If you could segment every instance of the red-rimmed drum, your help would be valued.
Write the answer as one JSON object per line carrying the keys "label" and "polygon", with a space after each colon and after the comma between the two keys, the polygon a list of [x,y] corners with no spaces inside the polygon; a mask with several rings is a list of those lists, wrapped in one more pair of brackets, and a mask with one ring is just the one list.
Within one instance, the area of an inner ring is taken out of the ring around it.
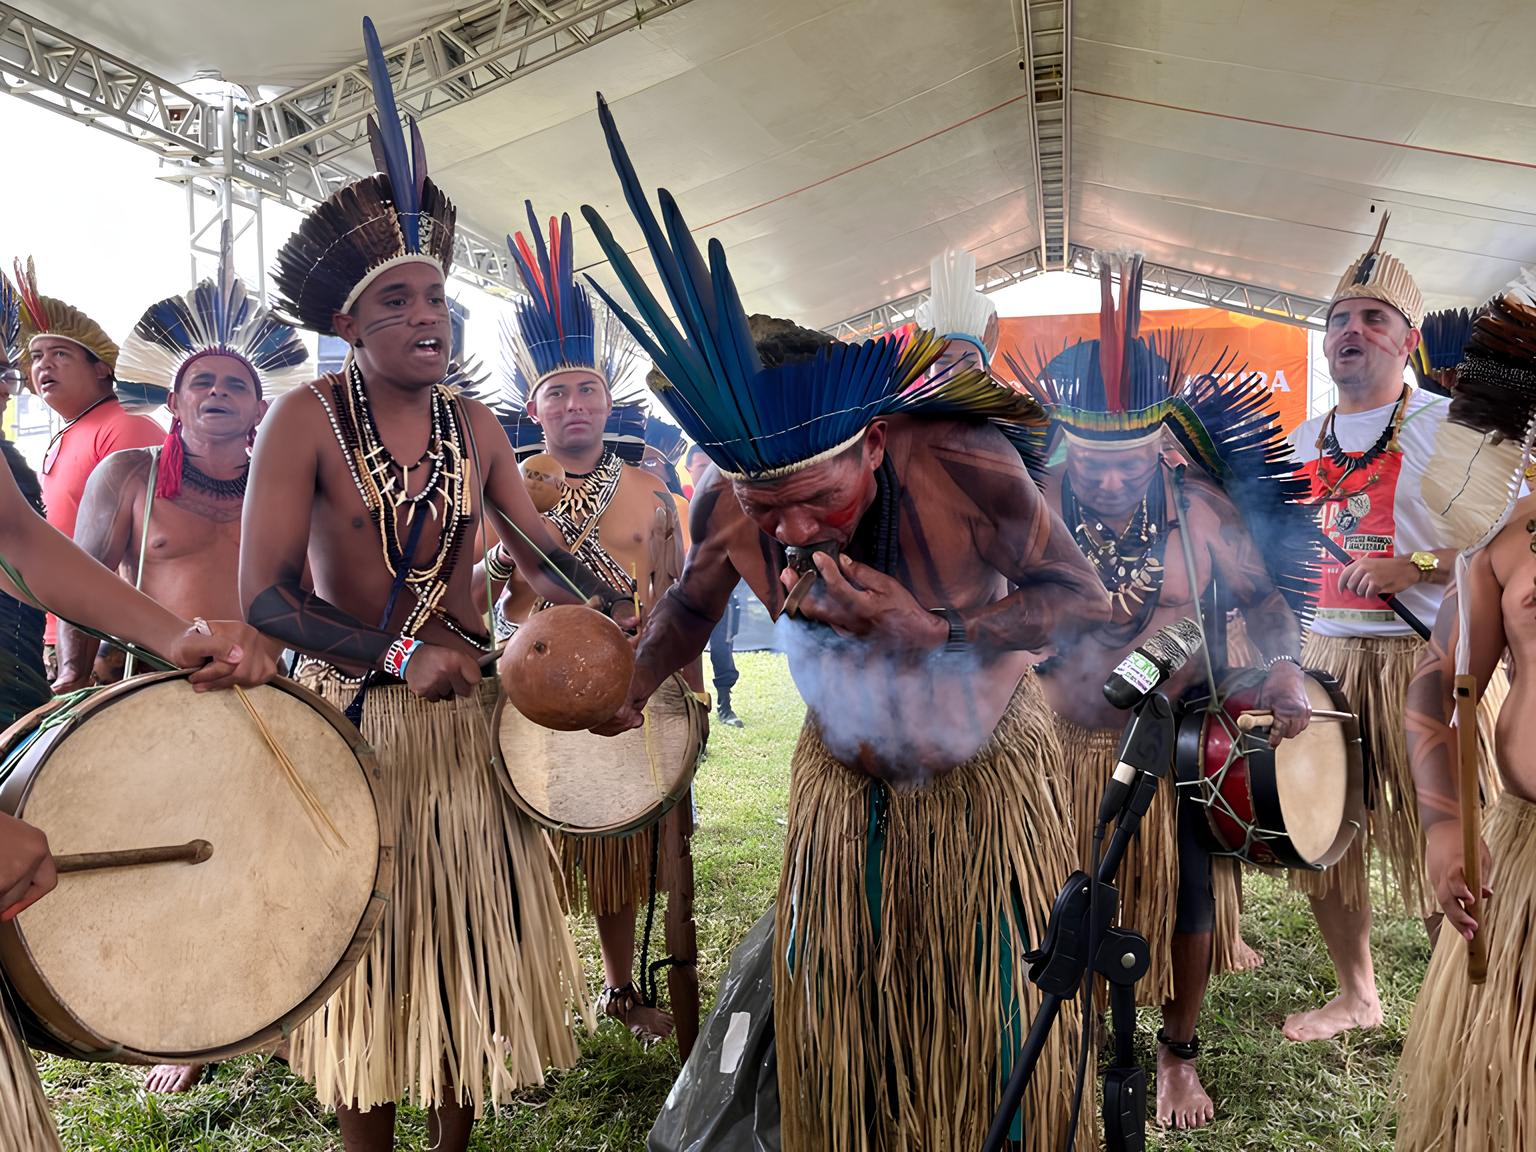
{"label": "red-rimmed drum", "polygon": [[496,721],[499,757],[514,801],[530,817],[548,829],[574,835],[621,835],[642,829],[665,815],[689,789],[701,752],[706,714],[679,674],[664,681],[645,708],[645,725],[610,739],[587,732],[559,732],[534,724],[503,698],[498,702]]}
{"label": "red-rimmed drum", "polygon": [[1176,760],[1179,788],[1204,807],[1202,833],[1213,851],[1259,865],[1318,871],[1337,861],[1365,824],[1362,750],[1359,723],[1335,681],[1324,673],[1308,670],[1304,680],[1313,709],[1350,714],[1344,719],[1315,719],[1304,732],[1270,749],[1267,726],[1244,731],[1237,721],[1246,713],[1256,712],[1264,673],[1248,669],[1228,681],[1214,711],[1210,697],[1189,697],[1181,706]]}
{"label": "red-rimmed drum", "polygon": [[199,693],[175,672],[140,677],[38,709],[0,735],[0,808],[43,829],[57,858],[94,853],[145,855],[142,850],[206,841],[205,859],[62,871],[56,891],[0,929],[0,964],[28,1043],[75,1059],[195,1063],[273,1046],[319,1007],[356,966],[381,915],[393,868],[393,839],[379,810],[378,765],[356,729],[333,707],[298,685],[284,679],[252,690]]}

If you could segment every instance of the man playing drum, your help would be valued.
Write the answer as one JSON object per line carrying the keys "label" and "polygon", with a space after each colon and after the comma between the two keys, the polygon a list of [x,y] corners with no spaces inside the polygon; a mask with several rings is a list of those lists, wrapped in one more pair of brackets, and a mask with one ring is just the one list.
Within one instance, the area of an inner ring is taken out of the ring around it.
{"label": "man playing drum", "polygon": [[[243,623],[219,622],[211,626],[177,617],[86,556],[36,514],[7,469],[0,469],[0,556],[8,570],[0,570],[0,592],[31,603],[35,586],[48,589],[47,607],[67,619],[115,634],[159,653],[178,666],[198,669],[190,678],[199,689],[261,684],[276,671],[257,634]],[[60,1147],[29,1055],[8,1013],[0,1010],[0,1131],[15,1152],[58,1152]],[[55,887],[56,875],[44,834],[10,815],[0,814],[0,918],[8,920]],[[48,702],[47,681],[35,675],[26,699],[27,682],[17,678],[6,683],[6,707],[21,712]]]}
{"label": "man playing drum", "polygon": [[[1370,950],[1370,860],[1379,853],[1389,865],[1408,913],[1431,919],[1437,912],[1423,873],[1423,843],[1404,735],[1404,699],[1424,643],[1382,598],[1392,595],[1420,621],[1433,622],[1457,551],[1472,539],[1456,541],[1425,498],[1438,470],[1431,466],[1447,415],[1447,401],[1405,384],[1406,363],[1417,345],[1421,295],[1406,267],[1380,247],[1387,223],[1385,217],[1372,245],[1341,278],[1330,309],[1323,349],[1339,396],[1335,409],[1296,428],[1290,440],[1311,481],[1310,502],[1322,510],[1322,529],[1354,559],[1347,566],[1331,560],[1322,565],[1318,609],[1303,641],[1303,664],[1333,674],[1361,719],[1368,784],[1368,828],[1336,865],[1323,873],[1292,872],[1291,885],[1306,892],[1338,976],[1338,993],[1325,1007],[1291,1014],[1282,1029],[1293,1042],[1325,1039],[1352,1028],[1376,1028],[1383,1021]],[[1490,728],[1506,686],[1497,675],[1484,699],[1484,724]]]}
{"label": "man playing drum", "polygon": [[[625,464],[603,437],[614,402],[613,390],[634,363],[634,346],[621,322],[572,278],[570,217],[552,223],[548,245],[529,204],[529,222],[536,250],[520,232],[511,250],[529,298],[517,302],[514,321],[503,328],[510,407],[522,407],[544,434],[544,448],[565,470],[558,503],[544,515],[578,559],[613,585],[652,603],[675,578],[683,563],[679,516],[664,482],[649,470]],[[650,894],[658,824],[642,832],[620,837],[562,835],[555,838],[576,909],[593,913],[602,953],[605,985],[599,1007],[648,1045],[672,1033],[670,1015],[645,1003],[633,979],[636,911]],[[516,574],[512,562],[499,547],[491,550],[487,565],[493,581],[510,580],[502,610],[509,621],[520,622],[545,605]],[[665,820],[692,820],[684,806],[677,806]],[[670,876],[656,876],[657,890],[668,889]],[[696,666],[691,671],[694,690],[701,687]],[[708,696],[701,693],[704,716],[708,714]]]}
{"label": "man playing drum", "polygon": [[[741,577],[776,617],[793,605],[805,618],[791,628],[791,669],[812,711],[793,759],[786,854],[778,901],[774,996],[784,1149],[841,1152],[859,1147],[979,1147],[1039,996],[1025,976],[1021,953],[1041,940],[1050,903],[1072,866],[1064,795],[1051,769],[1061,754],[1026,651],[1105,618],[1106,595],[1060,523],[1046,508],[1017,451],[988,417],[1016,430],[1042,422],[1038,405],[973,369],[924,380],[943,343],[931,333],[823,348],[807,361],[758,354],[719,243],[711,242],[709,272],[666,192],[660,194],[673,244],[643,196],[605,104],[599,112],[631,211],[641,223],[683,329],[674,326],[596,210],[582,210],[649,328],[622,314],[669,381],[658,398],[715,463],[693,496],[693,544],[682,578],[655,608],[639,648],[631,701],[609,730],[639,725],[641,706],[666,676],[699,655]],[[1078,1019],[1064,1012],[1019,1116],[1033,1146],[1061,1147],[1070,1115]]]}
{"label": "man playing drum", "polygon": [[[1178,332],[1159,344],[1137,337],[1140,258],[1120,265],[1120,312],[1108,294],[1112,269],[1108,261],[1099,270],[1106,289],[1100,339],[1069,348],[1033,375],[1012,367],[1061,428],[1061,462],[1049,471],[1044,491],[1112,597],[1109,624],[1058,644],[1058,653],[1039,668],[1045,695],[1054,711],[1071,787],[1079,866],[1088,869],[1094,823],[1128,716],[1107,702],[1101,686],[1122,659],[1164,627],[1201,612],[1218,677],[1227,669],[1216,631],[1230,609],[1239,609],[1266,673],[1258,703],[1274,713],[1273,743],[1305,729],[1310,714],[1300,663],[1298,613],[1304,612],[1317,533],[1310,512],[1290,502],[1306,490],[1274,452],[1283,439],[1267,395],[1224,361],[1205,373],[1192,362],[1197,353]],[[1212,860],[1195,827],[1205,816],[1192,797],[1176,798],[1171,781],[1161,788],[1120,871],[1123,923],[1148,937],[1151,961],[1138,997],[1164,1010],[1157,1057],[1157,1120],[1166,1127],[1199,1127],[1213,1119],[1213,1107],[1195,1071],[1197,1019],[1211,973],[1233,968],[1238,944],[1238,872],[1235,859]],[[1172,701],[1205,682],[1206,662],[1198,654],[1160,688]]]}
{"label": "man playing drum", "polygon": [[555,601],[621,604],[621,595],[556,545],[529,499],[510,444],[491,410],[446,388],[451,326],[444,281],[452,254],[455,208],[427,174],[419,136],[408,151],[376,33],[364,23],[378,121],[374,149],[387,171],[345,186],[311,212],[280,251],[275,276],[284,312],[303,326],[344,338],[352,347],[345,370],[278,399],[255,449],[242,529],[241,592],[249,622],[309,657],[297,678],[351,714],[378,755],[399,850],[389,910],[357,974],[292,1038],[291,1063],[337,1111],[348,1150],[391,1148],[397,1100],[405,1097],[430,1111],[429,1138],[438,1150],[465,1149],[475,1117],[578,1056],[572,1026],[585,1001],[580,966],[565,920],[546,835],[516,810],[492,763],[495,680],[480,677],[491,643],[470,591],[476,527],[497,533],[537,593]]}
{"label": "man playing drum", "polygon": [[[183,617],[239,617],[238,583],[239,530],[252,442],[271,399],[306,379],[307,350],[294,330],[260,307],[233,272],[227,241],[220,273],[187,294],[157,302],[140,318],[118,357],[118,378],[165,394],[173,424],[161,447],[122,450],[104,459],[89,479],[75,527],[75,543],[110,569],[124,570],[139,589]],[[90,683],[98,642],[79,629],[65,623],[60,629],[58,693],[73,691]],[[145,1084],[152,1091],[186,1092],[203,1072],[199,1066],[165,1065],[152,1069]],[[266,640],[274,657],[282,646]]]}

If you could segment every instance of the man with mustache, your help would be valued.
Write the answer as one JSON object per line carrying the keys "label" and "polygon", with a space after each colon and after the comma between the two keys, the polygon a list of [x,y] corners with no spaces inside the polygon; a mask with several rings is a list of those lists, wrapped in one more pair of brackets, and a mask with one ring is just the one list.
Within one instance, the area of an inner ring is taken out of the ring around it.
{"label": "man with mustache", "polygon": [[[1423,488],[1448,409],[1446,400],[1405,383],[1405,369],[1419,342],[1422,295],[1405,265],[1380,248],[1388,220],[1384,214],[1373,244],[1341,278],[1328,314],[1324,351],[1339,398],[1333,410],[1296,428],[1290,440],[1311,481],[1310,502],[1321,510],[1322,528],[1353,558],[1348,564],[1328,559],[1321,568],[1318,608],[1304,638],[1302,664],[1332,673],[1361,717],[1370,806],[1367,825],[1340,861],[1323,873],[1291,873],[1291,886],[1306,893],[1338,976],[1338,994],[1325,1007],[1289,1015],[1282,1032],[1292,1041],[1322,1040],[1354,1028],[1375,1028],[1383,1022],[1370,949],[1370,863],[1378,854],[1390,865],[1403,906],[1435,930],[1437,906],[1424,878],[1423,841],[1405,738],[1405,697],[1424,643],[1382,598],[1391,594],[1424,623],[1433,623],[1457,555],[1428,509]],[[1484,699],[1485,719],[1496,714],[1504,686],[1496,682]]]}

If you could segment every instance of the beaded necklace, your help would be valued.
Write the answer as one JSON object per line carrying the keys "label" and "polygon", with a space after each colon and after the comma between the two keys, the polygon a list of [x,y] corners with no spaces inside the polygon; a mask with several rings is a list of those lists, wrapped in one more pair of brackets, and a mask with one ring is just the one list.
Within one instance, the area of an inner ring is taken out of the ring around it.
{"label": "beaded necklace", "polygon": [[232,500],[243,499],[246,492],[248,476],[248,466],[238,477],[231,479],[221,479],[210,476],[196,467],[187,456],[183,456],[182,469],[182,478],[185,483],[217,499]]}
{"label": "beaded necklace", "polygon": [[[442,385],[434,386],[430,397],[430,429],[427,449],[415,464],[401,465],[381,442],[359,368],[349,362],[345,380],[332,376],[332,404],[311,383],[310,387],[322,401],[353,480],[379,536],[383,561],[392,578],[398,576],[402,564],[408,567],[403,583],[416,600],[400,632],[413,636],[429,616],[445,617],[438,609],[460,551],[472,525],[464,437],[450,392]],[[421,515],[440,520],[441,528],[434,551],[425,560],[414,563],[403,542]],[[429,469],[426,481],[414,496],[410,494],[409,473],[424,465]],[[400,512],[406,511],[403,537]]]}
{"label": "beaded necklace", "polygon": [[[1398,439],[1410,391],[1405,385],[1386,425],[1377,440],[1363,452],[1354,454],[1345,452],[1336,437],[1335,425],[1337,408],[1331,409],[1319,431],[1316,448],[1336,467],[1342,470],[1338,478],[1316,501],[1320,503],[1330,500],[1355,472],[1370,465],[1385,452],[1399,450]],[[1374,482],[1374,477],[1367,481],[1367,485]]]}
{"label": "beaded necklace", "polygon": [[1063,475],[1061,490],[1062,514],[1084,556],[1093,564],[1101,582],[1112,598],[1116,622],[1128,624],[1140,632],[1156,605],[1165,575],[1163,556],[1167,538],[1166,493],[1161,476],[1157,475],[1126,530],[1118,534],[1079,503],[1068,477]]}

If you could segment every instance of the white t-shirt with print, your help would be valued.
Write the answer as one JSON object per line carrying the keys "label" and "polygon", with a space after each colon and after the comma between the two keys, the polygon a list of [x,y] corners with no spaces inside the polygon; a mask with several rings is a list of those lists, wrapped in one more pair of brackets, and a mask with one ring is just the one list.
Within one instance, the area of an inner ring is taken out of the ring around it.
{"label": "white t-shirt with print", "polygon": [[[1405,556],[1415,551],[1430,551],[1445,545],[1435,537],[1435,528],[1421,493],[1425,470],[1434,455],[1438,433],[1448,411],[1448,399],[1415,388],[1409,397],[1398,439],[1404,457],[1393,500],[1394,538],[1393,555]],[[1364,452],[1377,442],[1395,411],[1396,402],[1363,412],[1337,415],[1334,420],[1334,435],[1344,453]],[[1310,631],[1322,636],[1413,636],[1413,630],[1395,616],[1383,622],[1331,618],[1320,609]],[[1423,582],[1400,592],[1398,599],[1428,626],[1432,627],[1447,586]],[[1290,442],[1300,464],[1319,459],[1317,440],[1327,416],[1307,420],[1290,435]]]}

